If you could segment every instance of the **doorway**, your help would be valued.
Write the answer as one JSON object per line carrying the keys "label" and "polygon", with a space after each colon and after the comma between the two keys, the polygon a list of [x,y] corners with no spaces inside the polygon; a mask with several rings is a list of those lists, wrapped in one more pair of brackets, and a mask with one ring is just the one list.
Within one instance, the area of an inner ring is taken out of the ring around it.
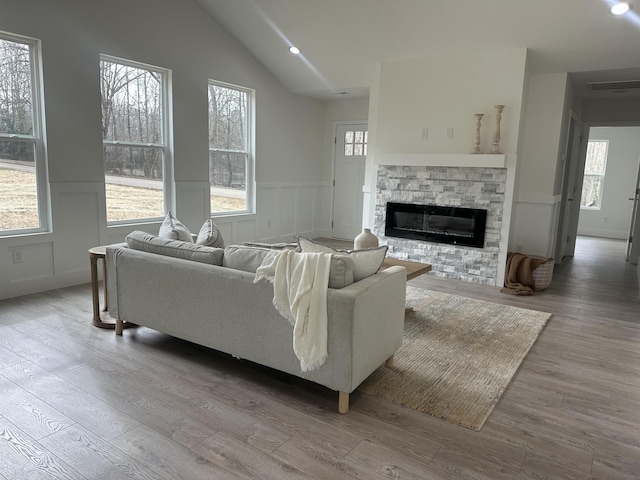
{"label": "doorway", "polygon": [[352,240],[362,231],[363,205],[363,191],[368,139],[368,126],[365,122],[356,123],[338,122],[335,127],[334,146],[334,160],[332,236],[337,239]]}
{"label": "doorway", "polygon": [[[640,124],[594,124],[585,125],[583,134],[585,139],[580,145],[580,153],[575,170],[568,165],[565,168],[571,171],[570,178],[563,180],[563,201],[564,213],[559,224],[560,240],[557,244],[557,258],[572,257],[576,254],[575,242],[578,235],[591,237],[616,239],[625,242],[629,241],[627,258],[632,264],[637,264],[638,251],[640,242],[629,242],[633,236],[629,229],[640,224],[640,211],[637,207],[640,157]],[[599,155],[602,159],[595,159]]]}

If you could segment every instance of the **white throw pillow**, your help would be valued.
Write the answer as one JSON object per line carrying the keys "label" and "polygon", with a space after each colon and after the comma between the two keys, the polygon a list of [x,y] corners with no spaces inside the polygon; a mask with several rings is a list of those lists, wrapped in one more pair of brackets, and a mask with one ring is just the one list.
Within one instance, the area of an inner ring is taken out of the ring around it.
{"label": "white throw pillow", "polygon": [[388,246],[383,246],[375,248],[359,250],[337,250],[329,246],[318,243],[300,236],[298,239],[300,248],[303,253],[330,253],[337,256],[347,256],[353,260],[354,268],[353,274],[354,283],[374,274],[379,270],[386,255]]}
{"label": "white throw pillow", "polygon": [[169,211],[165,217],[163,222],[160,227],[158,236],[164,238],[183,241],[193,243],[192,233],[176,218]]}
{"label": "white throw pillow", "polygon": [[224,240],[220,231],[216,224],[211,220],[211,219],[207,219],[203,224],[196,239],[195,243],[199,245],[209,246],[219,248],[224,248],[225,246]]}

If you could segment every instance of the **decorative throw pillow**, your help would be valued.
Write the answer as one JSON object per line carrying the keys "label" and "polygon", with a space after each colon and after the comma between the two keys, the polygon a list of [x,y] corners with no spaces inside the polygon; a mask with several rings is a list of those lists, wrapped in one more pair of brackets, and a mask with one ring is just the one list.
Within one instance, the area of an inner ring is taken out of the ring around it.
{"label": "decorative throw pillow", "polygon": [[354,268],[353,277],[356,282],[374,274],[379,270],[386,255],[388,246],[383,246],[375,248],[359,250],[338,250],[326,245],[318,243],[300,236],[298,239],[300,248],[302,252],[317,253],[330,253],[337,256],[347,256],[353,260]]}
{"label": "decorative throw pillow", "polygon": [[219,248],[224,248],[225,244],[224,240],[220,231],[216,224],[211,219],[207,219],[203,224],[196,239],[195,243],[199,245],[209,246]]}
{"label": "decorative throw pillow", "polygon": [[165,217],[163,222],[160,227],[158,236],[161,237],[193,243],[192,233],[176,218],[169,211]]}

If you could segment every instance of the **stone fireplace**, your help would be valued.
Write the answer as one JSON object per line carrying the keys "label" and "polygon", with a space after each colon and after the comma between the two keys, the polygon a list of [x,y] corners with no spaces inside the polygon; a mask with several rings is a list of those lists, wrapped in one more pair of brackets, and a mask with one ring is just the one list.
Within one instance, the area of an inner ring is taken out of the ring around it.
{"label": "stone fireplace", "polygon": [[[389,246],[389,255],[398,258],[429,263],[435,275],[483,284],[503,286],[513,190],[514,168],[508,168],[506,155],[473,155],[439,156],[427,155],[391,157],[390,161],[378,164],[375,201],[374,231],[381,241]],[[399,238],[395,236],[385,236],[388,202],[404,204],[431,205],[442,207],[461,207],[486,211],[483,245],[471,246],[436,242],[420,238]]]}

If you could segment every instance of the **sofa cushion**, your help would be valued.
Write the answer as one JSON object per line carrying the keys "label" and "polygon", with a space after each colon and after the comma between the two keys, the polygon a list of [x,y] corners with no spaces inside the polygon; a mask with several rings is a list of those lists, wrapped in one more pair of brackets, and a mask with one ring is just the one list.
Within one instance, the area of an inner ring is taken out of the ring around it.
{"label": "sofa cushion", "polygon": [[203,224],[198,234],[195,242],[196,244],[218,248],[225,248],[225,243],[221,233],[218,227],[211,219],[207,219]]}
{"label": "sofa cushion", "polygon": [[160,237],[183,241],[193,243],[192,235],[188,228],[182,224],[179,220],[172,215],[171,212],[167,212],[163,222],[160,227],[158,235]]}
{"label": "sofa cushion", "polygon": [[152,235],[141,231],[134,231],[125,238],[128,248],[157,254],[169,256],[197,262],[215,265],[222,265],[222,261],[224,250],[219,248],[197,245],[190,242],[170,239]]}
{"label": "sofa cushion", "polygon": [[300,248],[302,252],[317,253],[330,253],[337,257],[346,257],[352,259],[354,266],[353,278],[355,282],[359,281],[374,274],[379,270],[386,255],[388,246],[383,246],[375,248],[359,250],[338,250],[326,245],[318,243],[300,236],[298,239]]}
{"label": "sofa cushion", "polygon": [[[283,248],[278,248],[274,249],[244,245],[232,245],[224,248],[223,266],[254,273],[269,255],[277,255]],[[354,283],[354,267],[353,260],[347,256],[342,255],[338,256],[332,255],[330,265],[329,288],[339,289]]]}
{"label": "sofa cushion", "polygon": [[231,245],[224,248],[224,252],[222,264],[225,267],[231,268],[248,272],[254,273],[268,255],[277,255],[278,251],[265,248],[245,246],[243,245]]}

